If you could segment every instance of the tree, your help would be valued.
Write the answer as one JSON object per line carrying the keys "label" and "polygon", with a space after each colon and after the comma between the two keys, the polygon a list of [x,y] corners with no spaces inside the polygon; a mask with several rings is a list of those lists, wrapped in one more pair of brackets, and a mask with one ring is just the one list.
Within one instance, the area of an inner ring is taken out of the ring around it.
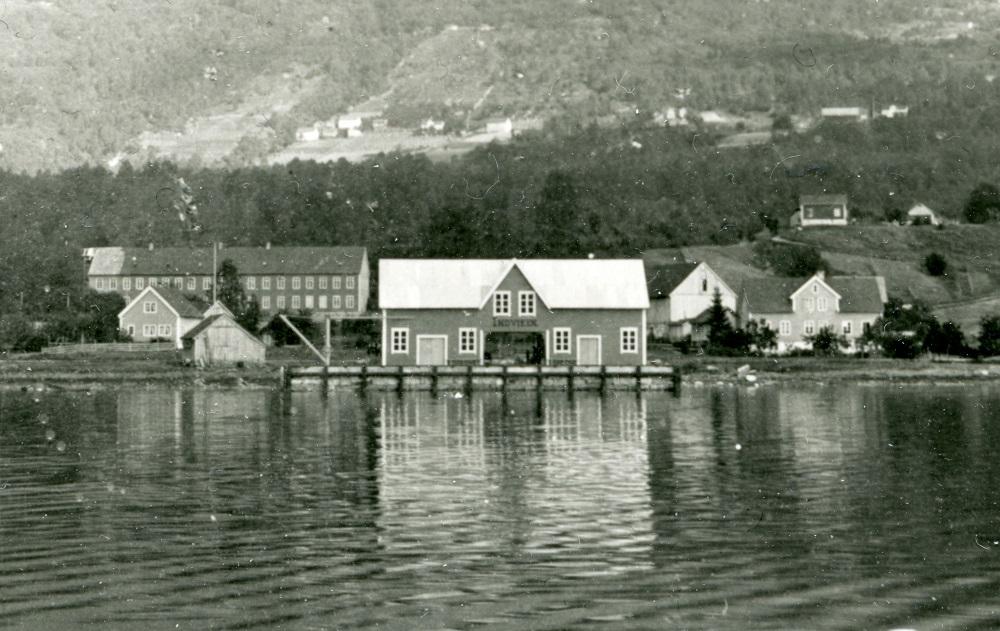
{"label": "tree", "polygon": [[963,332],[959,326],[950,321],[939,323],[935,318],[929,326],[924,345],[927,350],[932,353],[946,355],[965,355],[968,350]]}
{"label": "tree", "polygon": [[745,332],[748,342],[749,349],[764,352],[771,350],[777,347],[777,332],[771,328],[763,321],[748,321]]}
{"label": "tree", "polygon": [[823,327],[814,334],[805,336],[804,340],[811,344],[814,355],[819,356],[835,356],[840,354],[842,350],[849,347],[849,342],[845,335],[837,335],[831,327]]}
{"label": "tree", "polygon": [[578,256],[582,254],[579,242],[579,235],[583,227],[580,221],[580,210],[575,183],[571,175],[562,171],[556,170],[547,175],[541,192],[536,214],[535,233],[537,241],[534,248],[535,255],[554,258]]}
{"label": "tree", "polygon": [[989,315],[983,317],[980,322],[980,331],[978,337],[979,351],[980,355],[990,357],[1000,355],[1000,315]]}
{"label": "tree", "polygon": [[226,259],[221,263],[216,277],[217,289],[217,297],[233,314],[238,324],[252,333],[256,332],[260,315],[260,308],[255,300],[246,296],[239,277],[239,271],[231,259]]}
{"label": "tree", "polygon": [[981,183],[972,190],[964,208],[964,214],[967,221],[971,223],[980,224],[993,220],[1000,214],[1000,192],[995,185],[987,183]]}
{"label": "tree", "polygon": [[945,275],[948,265],[946,259],[940,254],[936,252],[932,252],[926,256],[923,262],[924,267],[928,274],[936,277]]}
{"label": "tree", "polygon": [[728,314],[728,309],[723,305],[720,291],[717,287],[714,292],[712,301],[708,313],[708,353],[713,354],[727,354],[731,351],[730,346],[733,340],[734,329]]}
{"label": "tree", "polygon": [[886,356],[897,358],[915,358],[925,351],[925,344],[928,333],[936,323],[936,319],[925,304],[919,301],[907,304],[897,297],[891,297],[884,308],[883,315],[872,324],[862,337],[862,342],[867,345],[873,345],[881,349]]}
{"label": "tree", "polygon": [[771,241],[759,241],[754,246],[754,251],[761,263],[779,276],[792,277],[810,276],[817,271],[829,271],[829,266],[815,247],[792,244],[775,243]]}

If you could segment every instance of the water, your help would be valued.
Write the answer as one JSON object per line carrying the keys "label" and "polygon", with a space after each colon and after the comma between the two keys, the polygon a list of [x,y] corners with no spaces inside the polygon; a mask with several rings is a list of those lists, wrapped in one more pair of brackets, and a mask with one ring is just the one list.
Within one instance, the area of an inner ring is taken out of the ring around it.
{"label": "water", "polygon": [[0,392],[0,627],[19,629],[569,629],[1000,629],[1000,390],[980,387],[687,389],[679,396],[645,395],[480,394],[464,399],[428,395],[280,394],[262,391],[151,390],[74,393]]}

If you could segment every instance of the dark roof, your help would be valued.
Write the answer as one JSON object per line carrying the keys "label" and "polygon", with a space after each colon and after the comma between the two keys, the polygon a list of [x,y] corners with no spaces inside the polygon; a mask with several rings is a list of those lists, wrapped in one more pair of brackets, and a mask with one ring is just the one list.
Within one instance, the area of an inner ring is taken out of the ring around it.
{"label": "dark roof", "polygon": [[181,292],[171,288],[161,287],[151,288],[178,313],[180,317],[189,318],[200,318],[203,313],[203,309],[187,298]]}
{"label": "dark roof", "polygon": [[698,265],[697,263],[673,263],[675,264],[646,265],[646,279],[649,297],[652,299],[669,297],[670,293],[693,272]]}
{"label": "dark roof", "polygon": [[186,332],[182,337],[182,339],[193,339],[203,331],[209,327],[215,321],[222,316],[222,314],[218,314],[207,317],[194,327]]}
{"label": "dark roof", "polygon": [[843,194],[820,194],[816,195],[802,195],[800,198],[800,205],[846,205],[848,201],[847,195]]}
{"label": "dark roof", "polygon": [[[762,314],[773,313],[792,313],[791,295],[810,279],[808,278],[759,278],[745,280],[741,290],[741,300],[746,300],[752,313]],[[829,276],[823,280],[840,295],[840,313],[882,313],[883,303],[878,279],[874,277]]]}
{"label": "dark roof", "polygon": [[[366,252],[364,247],[318,247],[227,247],[219,249],[217,255],[218,265],[228,259],[234,263],[241,274],[265,275],[270,274],[359,274]],[[113,255],[112,250],[117,250],[120,257],[120,271],[107,273],[126,275],[212,275],[213,254],[211,248],[166,247],[162,248],[100,248],[96,256]],[[95,260],[93,269],[104,269],[108,267]]]}

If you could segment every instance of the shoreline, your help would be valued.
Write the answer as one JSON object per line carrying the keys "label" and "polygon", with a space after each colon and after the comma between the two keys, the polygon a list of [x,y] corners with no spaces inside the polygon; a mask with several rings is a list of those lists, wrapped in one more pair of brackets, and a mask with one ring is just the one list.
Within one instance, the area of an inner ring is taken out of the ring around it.
{"label": "shoreline", "polygon": [[[796,357],[792,358],[677,357],[660,363],[673,367],[680,372],[682,386],[741,385],[880,383],[906,385],[941,384],[980,384],[1000,381],[1000,363],[873,359]],[[118,384],[134,387],[168,386],[210,388],[281,388],[281,367],[300,362],[270,362],[262,366],[239,368],[198,368],[181,366],[158,357],[104,358],[71,358],[25,355],[0,360],[0,388],[50,387],[54,389],[83,390]]]}

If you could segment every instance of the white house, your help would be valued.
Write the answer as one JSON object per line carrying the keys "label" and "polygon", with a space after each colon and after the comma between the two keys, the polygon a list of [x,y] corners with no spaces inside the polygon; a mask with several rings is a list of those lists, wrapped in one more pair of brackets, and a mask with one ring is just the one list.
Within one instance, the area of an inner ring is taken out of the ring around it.
{"label": "white house", "polygon": [[314,126],[309,127],[304,127],[296,130],[296,140],[300,142],[311,142],[319,140],[321,135],[319,127]]}
{"label": "white house", "polygon": [[861,107],[823,107],[820,112],[822,119],[835,120],[852,120],[862,122],[868,119],[868,114],[865,108]]}
{"label": "white house", "polygon": [[171,288],[148,285],[118,314],[119,330],[129,335],[136,342],[152,341],[159,339],[172,341],[178,349],[183,348],[182,337],[191,329],[198,325],[203,316],[202,310],[177,290]]}
{"label": "white house", "polygon": [[908,114],[909,106],[897,106],[896,104],[892,104],[887,108],[883,108],[880,112],[880,116],[886,118],[906,117]]}
{"label": "white house", "polygon": [[647,267],[646,272],[650,306],[647,316],[647,327],[650,334],[656,337],[677,341],[689,336],[695,337],[698,320],[711,306],[717,290],[723,306],[735,313],[737,294],[706,262],[696,263],[678,263]]}
{"label": "white house", "polygon": [[346,114],[339,117],[337,121],[337,128],[340,133],[345,136],[350,137],[360,136],[363,122],[363,118],[355,114]]}
{"label": "white house", "polygon": [[915,204],[907,213],[907,225],[931,225],[936,226],[941,223],[933,211],[924,204]]}
{"label": "white house", "polygon": [[511,119],[508,117],[506,118],[498,118],[488,119],[486,122],[486,133],[500,137],[508,138],[512,136],[513,130],[513,124]]}

